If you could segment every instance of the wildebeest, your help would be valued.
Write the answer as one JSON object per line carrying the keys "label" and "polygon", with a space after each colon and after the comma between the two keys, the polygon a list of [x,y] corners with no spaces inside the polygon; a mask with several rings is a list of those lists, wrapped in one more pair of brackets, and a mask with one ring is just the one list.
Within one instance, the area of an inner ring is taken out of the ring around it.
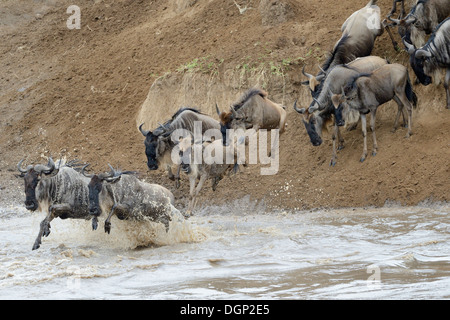
{"label": "wildebeest", "polygon": [[[368,56],[364,57],[360,57],[344,65],[355,69],[359,70],[363,73],[366,69],[368,73],[369,72],[382,65],[388,63],[386,59],[381,58],[377,56]],[[327,75],[332,69],[327,72],[322,71],[322,73],[317,76],[305,72],[304,68],[303,66],[302,72],[304,76],[309,79],[301,84],[309,86],[312,98],[316,98],[320,95],[325,79]]]}
{"label": "wildebeest", "polygon": [[172,118],[152,131],[143,130],[143,123],[138,128],[145,138],[145,151],[147,158],[147,165],[150,170],[157,170],[160,165],[165,166],[169,174],[169,178],[177,181],[177,186],[178,188],[179,171],[176,176],[174,176],[171,169],[172,164],[171,159],[171,152],[175,144],[172,140],[170,136],[173,131],[177,129],[185,129],[193,133],[194,131],[195,122],[201,122],[201,134],[210,129],[220,129],[219,122],[207,115],[202,113],[196,109],[192,108],[180,108],[172,117]]}
{"label": "wildebeest", "polygon": [[425,34],[431,34],[440,23],[450,15],[450,0],[419,0],[411,9],[410,13],[405,17],[401,19],[395,19],[390,16],[387,18],[398,26],[398,31],[401,37],[406,39],[406,41],[413,44],[417,47],[423,46],[426,43]]}
{"label": "wildebeest", "polygon": [[336,43],[330,56],[322,66],[320,75],[324,70],[326,72],[335,66],[347,63],[352,61],[356,58],[370,55],[374,46],[375,39],[383,33],[380,20],[380,9],[376,4],[377,0],[370,0],[366,6],[353,13],[343,24],[341,28],[342,36]]}
{"label": "wildebeest", "polygon": [[[337,66],[332,69],[328,74],[320,89],[320,94],[313,100],[308,108],[297,108],[296,103],[294,105],[294,109],[299,113],[303,115],[303,122],[311,142],[314,146],[318,146],[322,144],[322,129],[334,121],[334,128],[332,136],[333,145],[332,156],[330,165],[335,166],[337,157],[336,150],[343,149],[343,140],[338,127],[344,124],[342,113],[336,111],[333,105],[331,98],[333,94],[341,93],[343,86],[353,77],[363,72],[366,73],[371,72],[384,65],[388,64],[387,60],[375,56],[361,58],[356,60],[350,64]],[[348,126],[354,126],[359,119],[359,113],[352,110],[346,110],[346,118],[352,121],[347,121]],[[336,138],[340,145],[336,148]]]}
{"label": "wildebeest", "polygon": [[25,204],[27,209],[31,211],[42,210],[47,210],[47,215],[40,225],[40,230],[32,249],[34,250],[40,247],[42,235],[46,237],[50,234],[50,223],[53,219],[58,217],[62,219],[70,218],[75,219],[85,219],[87,220],[91,218],[88,208],[88,186],[89,180],[72,168],[68,166],[63,166],[57,169],[53,160],[49,158],[48,164],[44,165],[38,164],[34,166],[30,165],[25,169],[21,168],[23,160],[18,163],[17,168],[21,173],[20,177],[24,177],[26,198]]}
{"label": "wildebeest", "polygon": [[417,49],[412,45],[404,41],[404,43],[407,48],[410,55],[410,64],[420,82],[424,85],[429,85],[432,81],[431,75],[432,77],[433,73],[435,78],[440,78],[435,74],[440,72],[441,69],[446,69],[446,74],[444,84],[446,90],[447,102],[447,108],[450,109],[450,91],[449,87],[450,83],[450,18],[446,18],[437,28],[426,44],[422,48]]}
{"label": "wildebeest", "polygon": [[360,159],[361,163],[366,159],[367,153],[367,144],[366,137],[367,133],[366,122],[366,114],[371,113],[371,127],[373,138],[373,148],[372,155],[376,155],[377,151],[377,145],[375,133],[375,121],[377,108],[381,105],[393,99],[399,104],[399,110],[396,121],[397,123],[401,108],[406,107],[408,118],[408,130],[406,135],[407,139],[412,133],[411,123],[412,111],[412,107],[416,105],[417,99],[411,85],[406,67],[399,64],[389,64],[381,67],[370,73],[362,73],[355,76],[344,86],[341,94],[335,94],[332,98],[334,106],[337,107],[343,102],[346,107],[359,111],[361,117],[362,129],[364,140],[363,154]]}
{"label": "wildebeest", "polygon": [[151,184],[140,181],[131,171],[119,171],[115,170],[110,166],[110,172],[98,174],[87,174],[84,166],[82,171],[83,175],[91,179],[88,183],[89,205],[89,213],[93,216],[97,217],[103,212],[110,212],[105,222],[105,232],[110,233],[111,229],[111,218],[115,215],[121,220],[142,220],[147,219],[153,222],[158,222],[163,223],[167,233],[174,203],[174,196],[170,191],[162,186],[155,184]]}
{"label": "wildebeest", "polygon": [[[237,162],[235,150],[235,143],[233,138],[229,146],[224,146],[221,139],[210,141],[198,142],[202,155],[206,155],[205,149],[209,149],[208,152],[212,159],[203,158],[200,164],[194,161],[194,149],[195,144],[190,136],[182,138],[179,144],[179,152],[181,163],[181,169],[188,175],[190,183],[190,198],[188,208],[186,212],[189,215],[195,207],[197,202],[197,198],[203,186],[207,179],[212,179],[212,188],[214,191],[218,183],[224,176],[226,173],[230,173],[233,168],[235,173],[237,169]],[[195,184],[198,179],[199,181],[196,187]]]}
{"label": "wildebeest", "polygon": [[252,88],[247,91],[239,100],[230,107],[230,111],[226,112],[221,112],[216,105],[216,110],[220,119],[220,129],[222,133],[222,141],[225,146],[227,143],[227,130],[232,129],[241,129],[245,130],[253,128],[256,132],[260,129],[265,129],[269,130],[274,129],[279,129],[280,134],[285,131],[286,119],[286,112],[285,107],[272,101],[267,98],[268,93],[261,89],[257,88]]}

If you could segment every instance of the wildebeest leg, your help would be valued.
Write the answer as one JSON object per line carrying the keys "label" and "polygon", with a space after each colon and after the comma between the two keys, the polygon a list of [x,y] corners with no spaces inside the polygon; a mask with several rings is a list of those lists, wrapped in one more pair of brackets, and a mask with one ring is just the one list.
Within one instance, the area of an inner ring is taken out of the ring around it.
{"label": "wildebeest leg", "polygon": [[179,189],[180,185],[180,173],[181,165],[182,164],[178,165],[177,172],[175,176],[175,185],[176,189]]}
{"label": "wildebeest leg", "polygon": [[408,99],[405,94],[404,89],[403,90],[399,92],[395,92],[395,94],[399,99],[403,105],[406,109],[408,113],[408,122],[407,127],[408,125],[408,130],[406,136],[406,138],[409,138],[412,133],[412,105],[410,101]]}
{"label": "wildebeest leg", "polygon": [[360,159],[360,162],[363,162],[365,159],[367,155],[367,141],[366,137],[367,135],[366,120],[366,116],[365,114],[361,114],[361,120],[363,139],[364,143],[363,148],[363,153]]}
{"label": "wildebeest leg", "polygon": [[46,217],[40,224],[40,229],[38,235],[32,248],[32,250],[35,250],[39,248],[41,243],[41,240],[42,236],[48,236],[50,233],[50,223],[53,219],[54,218],[50,212],[49,213]]}
{"label": "wildebeest leg", "polygon": [[390,27],[391,26],[387,21],[385,18],[382,22],[382,26],[384,27],[388,34],[390,38],[394,48],[396,51],[400,51],[400,47],[399,49],[398,44],[395,40],[393,35],[392,34]]}
{"label": "wildebeest leg", "polygon": [[223,177],[223,175],[218,175],[220,176],[216,176],[213,178],[212,185],[212,190],[215,191],[218,184],[222,179]]}
{"label": "wildebeest leg", "polygon": [[375,131],[376,112],[376,109],[374,109],[371,113],[371,128],[373,139],[373,147],[372,156],[375,156],[377,153],[377,145]]}
{"label": "wildebeest leg", "polygon": [[196,176],[189,176],[190,188],[190,200],[188,206],[188,210],[187,208],[186,215],[188,216],[191,214],[193,201],[194,199],[194,194],[195,188]]}
{"label": "wildebeest leg", "polygon": [[198,195],[202,188],[204,183],[205,182],[207,178],[207,174],[204,174],[200,176],[200,179],[195,189],[195,190],[191,196],[191,200],[187,213],[190,215],[192,211],[195,207],[198,199]]}
{"label": "wildebeest leg", "polygon": [[175,177],[173,173],[172,174],[172,170],[169,164],[167,167],[167,169],[168,175],[170,180],[174,181],[175,179]]}
{"label": "wildebeest leg", "polygon": [[336,141],[336,139],[340,136],[339,132],[339,128],[335,122],[334,126],[334,130],[332,136],[332,145],[333,143],[332,158],[330,163],[331,164],[329,165],[334,167],[337,161]]}
{"label": "wildebeest leg", "polygon": [[450,68],[448,68],[446,72],[445,80],[444,82],[444,86],[446,90],[447,104],[447,109],[450,109],[450,87],[449,89],[450,83]]}
{"label": "wildebeest leg", "polygon": [[50,233],[50,227],[51,229],[50,223],[53,219],[64,214],[69,214],[73,212],[70,206],[68,205],[62,204],[59,204],[55,205],[51,205],[48,210],[48,214],[44,220],[40,223],[40,230],[33,246],[32,250],[35,250],[39,248],[41,243],[41,239],[43,236],[47,237]]}
{"label": "wildebeest leg", "polygon": [[395,121],[393,129],[392,128],[391,132],[395,132],[398,128],[398,124],[400,116],[401,113],[403,117],[403,126],[406,127],[407,127],[407,120],[404,111],[404,107],[402,103],[398,97],[394,96],[393,100],[394,99],[398,106],[398,110]]}
{"label": "wildebeest leg", "polygon": [[112,207],[110,212],[105,222],[104,228],[106,233],[110,234],[111,228],[111,223],[110,221],[113,215],[117,215],[119,213],[124,214],[126,215],[130,210],[129,206],[125,204],[121,204],[115,203]]}

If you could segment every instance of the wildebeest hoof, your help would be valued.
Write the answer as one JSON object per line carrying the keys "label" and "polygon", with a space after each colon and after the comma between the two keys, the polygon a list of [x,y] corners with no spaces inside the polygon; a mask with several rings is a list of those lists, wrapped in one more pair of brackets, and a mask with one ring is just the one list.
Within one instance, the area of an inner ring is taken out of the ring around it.
{"label": "wildebeest hoof", "polygon": [[334,167],[337,162],[336,160],[332,159],[330,162],[330,166]]}
{"label": "wildebeest hoof", "polygon": [[37,241],[37,239],[32,248],[32,250],[36,250],[36,249],[40,248],[40,241]]}
{"label": "wildebeest hoof", "polygon": [[179,189],[180,187],[180,179],[178,179],[175,181],[175,185],[176,189]]}
{"label": "wildebeest hoof", "polygon": [[106,233],[110,234],[111,228],[111,223],[107,221],[106,221],[104,226],[105,232]]}
{"label": "wildebeest hoof", "polygon": [[362,156],[360,159],[360,161],[361,163],[365,161],[366,157],[367,156]]}
{"label": "wildebeest hoof", "polygon": [[50,226],[49,226],[45,228],[44,227],[43,236],[48,237],[50,233]]}
{"label": "wildebeest hoof", "polygon": [[341,146],[338,146],[337,150],[339,151],[344,149],[344,145],[339,145]]}
{"label": "wildebeest hoof", "polygon": [[92,220],[92,229],[95,230],[97,229],[98,225],[98,221],[97,217],[94,217]]}
{"label": "wildebeest hoof", "polygon": [[377,152],[376,151],[372,151],[372,156],[376,156]]}

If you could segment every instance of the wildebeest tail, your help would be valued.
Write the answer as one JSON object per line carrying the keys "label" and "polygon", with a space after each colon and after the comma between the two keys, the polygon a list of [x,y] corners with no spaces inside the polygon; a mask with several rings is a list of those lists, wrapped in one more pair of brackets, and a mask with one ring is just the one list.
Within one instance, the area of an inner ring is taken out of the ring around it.
{"label": "wildebeest tail", "polygon": [[418,99],[412,87],[410,79],[408,74],[407,82],[405,88],[405,93],[408,99],[413,105],[414,108],[418,107],[417,106]]}

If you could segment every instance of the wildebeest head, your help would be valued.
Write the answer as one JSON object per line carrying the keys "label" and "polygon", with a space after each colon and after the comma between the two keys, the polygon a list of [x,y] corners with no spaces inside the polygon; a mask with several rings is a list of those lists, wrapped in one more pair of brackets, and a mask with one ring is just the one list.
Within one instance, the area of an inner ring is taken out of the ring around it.
{"label": "wildebeest head", "polygon": [[181,170],[187,174],[190,174],[192,169],[191,167],[192,151],[192,137],[188,136],[181,139],[178,145],[179,149],[180,164]]}
{"label": "wildebeest head", "polygon": [[331,98],[333,105],[335,108],[334,113],[337,126],[344,126],[345,122],[343,114],[343,104],[345,101],[344,91],[343,89],[342,94],[332,94]]}
{"label": "wildebeest head", "polygon": [[432,78],[426,74],[428,60],[430,59],[431,55],[429,51],[422,49],[416,49],[414,46],[403,39],[403,42],[410,56],[410,62],[411,66],[420,82],[422,84],[426,86],[432,83]]}
{"label": "wildebeest head", "polygon": [[410,42],[411,40],[411,30],[412,26],[416,23],[417,19],[417,17],[413,15],[409,15],[402,19],[395,19],[388,15],[388,19],[393,22],[394,22],[394,25],[398,26],[398,32],[401,38],[405,38],[406,40]]}
{"label": "wildebeest head", "polygon": [[109,173],[93,174],[89,174],[84,171],[90,164],[86,164],[82,169],[81,173],[85,176],[91,179],[88,185],[89,195],[89,204],[88,208],[90,214],[96,216],[100,215],[101,211],[100,206],[100,200],[99,198],[103,188],[103,184],[105,181],[109,183],[114,183],[120,180],[122,173],[118,173],[108,164],[111,170]]}
{"label": "wildebeest head", "polygon": [[59,169],[56,169],[54,161],[50,157],[47,165],[38,164],[34,166],[30,165],[24,170],[21,166],[24,160],[23,158],[17,165],[17,168],[20,173],[19,177],[24,177],[25,191],[26,196],[25,205],[26,209],[33,211],[37,210],[39,206],[38,202],[36,198],[36,188],[42,178],[49,178],[54,176],[58,173]]}
{"label": "wildebeest head", "polygon": [[297,108],[297,101],[295,101],[294,106],[294,110],[303,115],[302,121],[305,126],[307,132],[311,142],[314,146],[318,146],[322,144],[322,140],[321,135],[322,130],[323,120],[320,115],[320,111],[317,110],[311,113],[309,109],[301,108]]}
{"label": "wildebeest head", "polygon": [[225,146],[228,145],[227,132],[227,130],[231,129],[231,125],[234,120],[236,120],[237,114],[234,110],[233,107],[230,107],[230,111],[229,112],[225,112],[225,111],[222,112],[221,113],[216,103],[216,111],[219,117],[220,121],[220,129],[222,136],[223,145]]}
{"label": "wildebeest head", "polygon": [[144,145],[145,143],[145,151],[147,158],[147,165],[150,170],[157,170],[159,165],[158,157],[167,149],[170,138],[171,131],[169,131],[162,125],[152,132],[153,131],[147,131],[142,129],[143,123],[139,127],[140,132],[142,133],[145,138]]}
{"label": "wildebeest head", "polygon": [[311,94],[312,97],[315,98],[320,94],[320,85],[322,81],[326,77],[326,73],[325,71],[321,69],[321,73],[316,76],[311,75],[313,74],[306,73],[303,66],[302,70],[302,74],[308,78],[308,80],[300,83],[303,85],[305,85],[309,87]]}

